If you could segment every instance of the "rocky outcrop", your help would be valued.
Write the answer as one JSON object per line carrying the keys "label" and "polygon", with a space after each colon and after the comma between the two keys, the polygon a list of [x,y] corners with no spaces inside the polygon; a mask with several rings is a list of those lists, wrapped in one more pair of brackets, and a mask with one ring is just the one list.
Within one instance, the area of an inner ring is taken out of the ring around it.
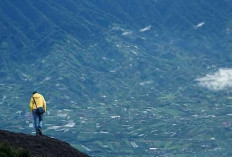
{"label": "rocky outcrop", "polygon": [[15,133],[3,130],[0,130],[0,143],[7,143],[11,146],[17,148],[22,148],[29,152],[34,156],[53,157],[88,157],[88,155],[84,153],[83,153],[69,145],[68,143],[61,141],[57,139],[46,136],[34,136],[21,133]]}

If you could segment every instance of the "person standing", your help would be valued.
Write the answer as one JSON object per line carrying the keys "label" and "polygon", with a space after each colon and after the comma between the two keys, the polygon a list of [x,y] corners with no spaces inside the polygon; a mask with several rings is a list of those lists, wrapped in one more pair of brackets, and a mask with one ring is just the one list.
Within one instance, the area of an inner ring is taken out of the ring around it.
{"label": "person standing", "polygon": [[40,94],[35,91],[34,91],[32,96],[30,100],[30,110],[33,116],[34,122],[34,127],[36,131],[36,135],[42,135],[43,116],[43,113],[45,113],[47,109],[46,106],[46,102],[43,96],[43,95]]}

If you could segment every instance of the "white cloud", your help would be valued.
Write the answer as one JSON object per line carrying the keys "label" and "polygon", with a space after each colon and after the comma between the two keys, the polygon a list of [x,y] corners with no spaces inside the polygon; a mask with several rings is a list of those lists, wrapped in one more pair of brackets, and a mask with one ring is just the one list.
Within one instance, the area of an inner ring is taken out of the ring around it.
{"label": "white cloud", "polygon": [[126,31],[122,33],[122,36],[126,36],[132,34],[134,32],[130,31]]}
{"label": "white cloud", "polygon": [[139,30],[141,32],[149,31],[151,29],[151,25],[149,26],[148,26],[144,28]]}
{"label": "white cloud", "polygon": [[152,84],[153,82],[151,79],[150,81],[146,81],[139,83],[141,87],[142,86]]}
{"label": "white cloud", "polygon": [[200,23],[193,27],[196,29],[203,26],[205,23],[206,22],[202,22]]}
{"label": "white cloud", "polygon": [[232,69],[219,69],[219,70],[212,74],[207,74],[206,76],[199,78],[196,79],[198,82],[200,86],[205,87],[211,90],[223,90],[232,87]]}

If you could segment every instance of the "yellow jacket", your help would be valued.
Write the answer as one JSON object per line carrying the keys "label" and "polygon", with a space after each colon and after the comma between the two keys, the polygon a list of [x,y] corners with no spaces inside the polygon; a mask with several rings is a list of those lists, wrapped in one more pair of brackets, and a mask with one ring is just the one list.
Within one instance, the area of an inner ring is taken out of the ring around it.
{"label": "yellow jacket", "polygon": [[[44,98],[41,94],[37,93],[36,93],[31,97],[30,104],[30,110],[32,113],[32,110],[36,109],[36,107],[37,104],[37,108],[42,107],[43,107],[45,112],[46,112],[46,102]],[[36,105],[35,105],[33,98],[34,97],[36,103]]]}

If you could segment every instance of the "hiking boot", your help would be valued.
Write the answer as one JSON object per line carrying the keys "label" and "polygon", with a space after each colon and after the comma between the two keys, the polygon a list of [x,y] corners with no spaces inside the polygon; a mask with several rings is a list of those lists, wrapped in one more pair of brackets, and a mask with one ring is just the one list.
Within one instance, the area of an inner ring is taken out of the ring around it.
{"label": "hiking boot", "polygon": [[42,129],[40,127],[38,130],[39,135],[43,136],[42,135]]}
{"label": "hiking boot", "polygon": [[39,129],[36,129],[36,136],[40,135],[39,134]]}

